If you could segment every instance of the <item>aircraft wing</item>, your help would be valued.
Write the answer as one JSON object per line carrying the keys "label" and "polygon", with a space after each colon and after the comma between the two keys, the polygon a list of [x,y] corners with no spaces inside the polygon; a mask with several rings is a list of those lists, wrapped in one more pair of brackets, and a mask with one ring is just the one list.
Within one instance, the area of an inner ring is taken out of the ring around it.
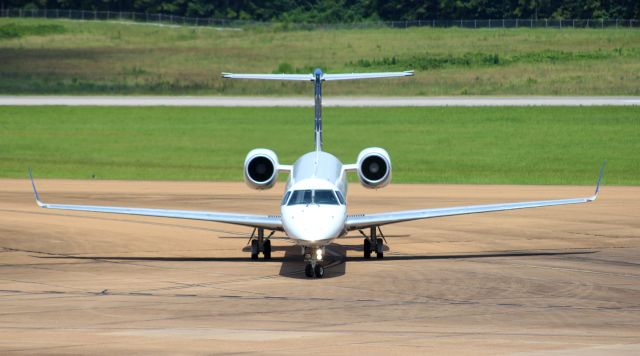
{"label": "aircraft wing", "polygon": [[41,208],[105,213],[173,218],[210,221],[238,225],[261,228],[272,230],[283,231],[282,222],[280,216],[262,215],[231,213],[181,210],[173,210],[123,207],[80,205],[54,204],[45,203],[41,201],[30,171],[29,173],[37,204]]}
{"label": "aircraft wing", "polygon": [[348,231],[389,224],[421,219],[480,213],[492,212],[541,207],[561,205],[588,203],[596,200],[604,170],[605,163],[603,163],[594,195],[588,197],[567,199],[521,202],[496,204],[453,207],[388,212],[371,214],[351,215],[347,217],[346,224],[346,228]]}

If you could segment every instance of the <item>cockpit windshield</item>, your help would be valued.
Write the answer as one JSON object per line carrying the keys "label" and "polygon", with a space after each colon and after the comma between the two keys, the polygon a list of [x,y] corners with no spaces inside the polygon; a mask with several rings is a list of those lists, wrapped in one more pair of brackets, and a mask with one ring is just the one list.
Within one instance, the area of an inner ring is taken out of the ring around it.
{"label": "cockpit windshield", "polygon": [[332,190],[297,190],[292,193],[287,205],[289,206],[294,205],[307,205],[311,204],[324,205],[339,205],[338,201]]}

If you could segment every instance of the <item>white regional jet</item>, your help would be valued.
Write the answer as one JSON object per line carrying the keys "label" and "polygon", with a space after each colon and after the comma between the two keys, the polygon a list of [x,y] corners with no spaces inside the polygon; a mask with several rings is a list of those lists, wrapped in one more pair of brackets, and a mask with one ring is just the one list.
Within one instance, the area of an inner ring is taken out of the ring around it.
{"label": "white regional jet", "polygon": [[[448,216],[591,202],[596,199],[604,167],[603,163],[594,195],[589,197],[568,199],[524,202],[385,212],[372,214],[346,214],[347,172],[356,172],[362,185],[374,189],[385,187],[391,181],[391,161],[389,155],[384,149],[376,147],[366,148],[358,155],[356,163],[346,165],[330,153],[323,151],[322,140],[322,85],[324,81],[412,76],[414,71],[378,73],[346,74],[325,74],[319,68],[312,74],[241,74],[223,73],[223,78],[308,81],[315,84],[315,149],[303,155],[292,165],[281,165],[275,153],[268,149],[255,149],[249,152],[244,162],[244,179],[252,189],[269,189],[276,183],[279,172],[288,172],[289,176],[280,209],[280,215],[263,215],[177,210],[98,206],[51,204],[42,202],[31,179],[37,203],[41,208],[151,216],[212,221],[254,227],[251,239],[251,258],[256,260],[261,252],[265,259],[271,259],[271,243],[269,238],[277,231],[284,231],[290,240],[301,247],[306,264],[305,273],[307,277],[320,277],[324,276],[323,257],[325,247],[351,231],[358,230],[365,236],[363,244],[364,258],[369,259],[373,251],[378,259],[383,258],[384,238],[380,226],[399,222]],[[364,234],[367,228],[370,234]],[[271,232],[265,237],[265,231]]]}

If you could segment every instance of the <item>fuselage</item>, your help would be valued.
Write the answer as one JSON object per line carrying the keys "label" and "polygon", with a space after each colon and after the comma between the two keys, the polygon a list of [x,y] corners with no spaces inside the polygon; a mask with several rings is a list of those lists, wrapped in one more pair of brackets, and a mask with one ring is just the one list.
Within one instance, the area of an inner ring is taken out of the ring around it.
{"label": "fuselage", "polygon": [[288,236],[300,246],[319,247],[329,244],[335,239],[345,234],[347,181],[342,162],[332,155],[318,150],[303,155],[295,162],[288,180],[281,205],[281,214],[283,227]]}

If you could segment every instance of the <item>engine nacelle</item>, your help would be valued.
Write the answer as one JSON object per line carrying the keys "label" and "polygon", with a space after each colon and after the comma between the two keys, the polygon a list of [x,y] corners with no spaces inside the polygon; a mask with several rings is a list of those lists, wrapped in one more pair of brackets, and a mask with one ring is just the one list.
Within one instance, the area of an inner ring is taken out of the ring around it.
{"label": "engine nacelle", "polygon": [[246,184],[253,189],[259,189],[259,190],[272,188],[277,181],[279,164],[277,156],[272,150],[266,149],[253,149],[246,156],[244,164],[244,176]]}
{"label": "engine nacelle", "polygon": [[358,177],[362,185],[367,188],[374,189],[385,187],[391,180],[391,172],[392,170],[390,157],[386,150],[376,147],[370,147],[372,148],[367,148],[360,152],[357,161],[357,171]]}

